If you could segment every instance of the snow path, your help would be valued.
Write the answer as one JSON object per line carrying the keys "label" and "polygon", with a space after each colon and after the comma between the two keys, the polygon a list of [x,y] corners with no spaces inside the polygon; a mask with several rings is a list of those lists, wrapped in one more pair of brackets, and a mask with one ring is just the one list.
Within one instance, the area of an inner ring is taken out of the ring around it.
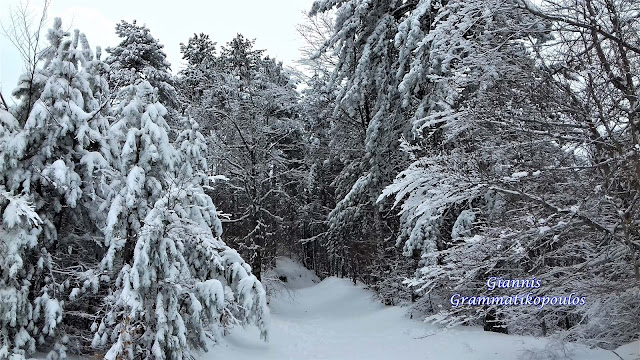
{"label": "snow path", "polygon": [[[408,319],[405,315],[407,308],[385,307],[376,303],[372,298],[372,293],[360,287],[356,287],[347,279],[329,278],[317,284],[299,289],[291,297],[285,292],[271,301],[272,320],[269,343],[260,342],[257,330],[237,328],[219,344],[203,355],[202,360],[227,359],[239,360],[250,359],[280,360],[291,359],[329,359],[333,360],[380,359],[470,360],[549,359],[549,340],[484,332],[477,328],[441,329],[421,322]],[[567,351],[567,359],[586,360],[620,360],[613,353],[602,350],[591,350],[581,347],[570,345]]]}

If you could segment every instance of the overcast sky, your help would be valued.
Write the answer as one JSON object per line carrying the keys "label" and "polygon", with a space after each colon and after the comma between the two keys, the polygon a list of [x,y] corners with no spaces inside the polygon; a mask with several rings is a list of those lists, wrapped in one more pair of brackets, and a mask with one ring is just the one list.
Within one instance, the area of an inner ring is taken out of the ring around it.
{"label": "overcast sky", "polygon": [[[153,34],[165,47],[165,51],[174,73],[181,67],[181,59],[179,48],[180,42],[185,42],[196,32],[209,34],[213,41],[223,44],[232,39],[238,32],[249,38],[255,38],[257,48],[267,50],[267,54],[282,61],[287,65],[293,65],[299,56],[298,50],[303,44],[296,31],[296,25],[303,21],[304,15],[311,7],[313,0],[226,0],[182,0],[166,2],[143,0],[106,0],[102,1],[80,0],[53,0],[48,13],[48,26],[55,17],[61,17],[64,28],[78,29],[86,34],[92,47],[99,45],[104,48],[117,45],[118,39],[115,33],[115,25],[122,19],[129,21],[136,19],[140,24],[146,24]],[[19,75],[23,69],[23,65],[17,52],[4,36],[0,36],[0,83],[3,94],[7,97],[16,84]],[[0,0],[0,21],[7,25],[7,8],[21,4],[19,0]],[[30,5],[36,10],[42,6],[43,0],[31,0]]]}

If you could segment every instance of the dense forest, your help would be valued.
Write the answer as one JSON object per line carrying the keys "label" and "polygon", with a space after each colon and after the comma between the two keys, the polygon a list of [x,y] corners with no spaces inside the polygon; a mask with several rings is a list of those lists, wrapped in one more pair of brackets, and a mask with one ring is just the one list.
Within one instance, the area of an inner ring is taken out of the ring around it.
{"label": "dense forest", "polygon": [[[162,46],[144,24],[123,21],[114,26],[121,43],[105,49],[91,47],[83,32],[66,30],[61,19],[30,24],[17,21],[9,34],[24,57],[25,71],[11,94],[1,94],[0,110],[0,359],[24,359],[34,352],[49,352],[49,359],[63,359],[69,354],[103,354],[105,359],[189,359],[211,339],[223,338],[233,326],[256,325],[265,341],[269,334],[269,297],[276,279],[266,275],[279,255],[296,259],[323,278],[337,275],[368,286],[385,305],[411,305],[413,316],[446,326],[478,325],[489,331],[544,336],[610,349],[640,338],[640,5],[635,0],[317,0],[299,30],[307,43],[297,69],[288,68],[239,33],[234,39],[214,39],[206,33],[195,34],[179,46],[185,65],[173,73]],[[451,306],[451,294],[496,295],[486,284],[489,277],[540,280],[532,295],[576,295],[587,299],[580,306]]]}

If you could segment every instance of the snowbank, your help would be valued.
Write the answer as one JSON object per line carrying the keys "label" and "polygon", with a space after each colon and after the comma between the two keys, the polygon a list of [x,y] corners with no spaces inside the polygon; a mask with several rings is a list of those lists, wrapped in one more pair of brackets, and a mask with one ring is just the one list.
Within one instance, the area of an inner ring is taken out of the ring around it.
{"label": "snowbank", "polygon": [[312,286],[320,282],[320,280],[314,272],[305,268],[297,262],[289,258],[281,257],[276,258],[276,267],[273,269],[266,272],[264,276],[265,282],[269,285],[282,287],[286,287],[287,289],[296,290]]}

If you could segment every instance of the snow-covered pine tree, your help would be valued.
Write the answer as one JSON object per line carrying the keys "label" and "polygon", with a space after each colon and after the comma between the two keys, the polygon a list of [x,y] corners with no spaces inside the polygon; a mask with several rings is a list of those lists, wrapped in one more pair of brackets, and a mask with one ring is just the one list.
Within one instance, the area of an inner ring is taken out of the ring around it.
{"label": "snow-covered pine tree", "polygon": [[[25,359],[28,354],[35,352],[36,348],[36,335],[33,331],[29,331],[33,324],[33,303],[29,296],[32,287],[30,282],[33,271],[33,266],[28,264],[30,250],[37,246],[41,220],[26,196],[14,196],[3,191],[0,195],[0,205],[3,209],[3,216],[0,228],[0,238],[2,242],[0,246],[0,286],[2,293],[0,300],[0,311],[3,315],[0,321],[0,359]],[[55,310],[52,314],[57,320],[58,314]],[[1,114],[5,110],[0,110],[0,117],[7,114]]]}
{"label": "snow-covered pine tree", "polygon": [[[0,298],[0,312],[4,315],[0,321],[0,359],[8,359],[10,355],[18,358],[35,351],[36,342],[33,335],[29,333],[27,329],[32,318],[33,305],[29,297],[31,285],[29,281],[29,265],[25,266],[25,260],[29,260],[29,250],[37,246],[41,220],[26,196],[14,196],[5,191],[4,187],[0,187],[0,208],[3,214],[0,225],[0,287],[4,295]],[[10,144],[9,140],[19,126],[18,121],[6,110],[0,108],[0,159],[1,171],[10,166]]]}
{"label": "snow-covered pine tree", "polygon": [[158,101],[156,90],[145,80],[122,89],[116,113],[117,120],[111,127],[111,144],[117,172],[110,185],[111,192],[104,206],[109,208],[105,234],[108,251],[101,265],[106,269],[115,271],[117,275],[112,294],[105,299],[108,311],[97,326],[93,344],[97,348],[108,347],[106,359],[141,357],[145,359],[190,359],[192,348],[205,349],[206,334],[220,335],[221,315],[235,316],[239,324],[255,323],[266,340],[269,314],[264,289],[237,253],[225,245],[220,238],[222,228],[212,201],[203,191],[205,161],[203,139],[194,121],[178,138],[179,150],[174,149],[167,136],[168,127],[163,117],[168,112]]}
{"label": "snow-covered pine tree", "polygon": [[[12,343],[0,357],[14,355],[19,358],[34,351],[34,340],[45,349],[54,341],[58,341],[51,353],[52,358],[65,357],[67,343],[72,339],[64,334],[66,329],[74,326],[76,321],[65,316],[65,308],[73,306],[74,294],[86,279],[81,270],[93,262],[91,248],[97,248],[90,239],[97,229],[92,218],[88,217],[87,205],[93,200],[94,175],[107,165],[99,144],[104,140],[105,119],[100,102],[93,97],[92,87],[88,81],[87,62],[95,60],[88,57],[86,39],[76,31],[73,36],[63,30],[60,19],[55,19],[53,28],[48,31],[49,46],[46,50],[44,65],[33,78],[36,84],[25,84],[30,77],[22,77],[14,94],[20,102],[11,110],[16,117],[2,113],[3,127],[0,145],[3,155],[0,160],[0,183],[5,189],[4,197],[10,200],[3,204],[3,242],[12,255],[0,262],[4,276],[3,280],[8,287],[20,285],[20,292],[29,292],[29,301],[8,312],[10,320],[3,341],[4,345]],[[29,210],[22,199],[30,199],[34,207]],[[9,296],[0,301],[17,301],[15,297]],[[84,49],[77,48],[81,37]],[[29,99],[38,98],[33,104]]]}
{"label": "snow-covered pine tree", "polygon": [[[325,44],[323,51],[332,50],[336,56],[336,64],[327,88],[338,88],[336,105],[334,115],[345,123],[356,124],[362,139],[358,147],[362,149],[362,154],[341,155],[345,164],[341,174],[334,181],[337,203],[328,218],[329,229],[326,238],[329,251],[333,253],[337,272],[369,283],[381,280],[370,276],[373,272],[370,267],[376,262],[376,249],[393,245],[395,216],[386,213],[376,202],[378,195],[404,167],[408,160],[403,152],[399,151],[401,137],[408,134],[409,128],[401,108],[398,81],[393,75],[396,71],[397,51],[393,45],[393,39],[397,31],[398,18],[407,6],[400,1],[315,1],[311,15],[335,11],[335,31]],[[361,224],[356,230],[352,223]]]}
{"label": "snow-covered pine tree", "polygon": [[166,56],[163,51],[164,45],[160,44],[151,34],[149,29],[144,25],[138,25],[135,20],[130,23],[123,20],[116,26],[116,33],[122,40],[117,46],[107,48],[107,52],[111,55],[105,60],[111,67],[109,79],[110,86],[114,91],[131,84],[135,84],[140,79],[147,80],[157,91],[161,103],[170,108],[178,108],[178,100],[174,85],[173,77],[170,72],[170,63],[166,60]]}
{"label": "snow-covered pine tree", "polygon": [[[118,92],[119,104],[114,110],[115,121],[111,126],[109,139],[115,173],[110,179],[109,193],[103,205],[108,212],[105,231],[105,244],[109,249],[103,261],[103,268],[110,270],[116,265],[116,271],[132,261],[137,236],[147,215],[167,187],[167,175],[174,171],[177,156],[167,134],[168,126],[164,118],[167,113],[166,108],[158,102],[157,91],[145,80],[139,80],[134,84],[129,85]],[[115,253],[121,250],[124,251],[121,264],[113,264],[119,260]]]}
{"label": "snow-covered pine tree", "polygon": [[210,62],[213,60],[216,49],[216,43],[210,39],[209,35],[202,33],[198,34],[194,34],[194,36],[188,40],[187,44],[180,43],[180,50],[183,55],[183,59],[187,61],[189,65],[196,65]]}
{"label": "snow-covered pine tree", "polygon": [[[184,108],[190,108],[189,111],[193,113],[201,102],[206,91],[224,91],[223,87],[213,83],[221,80],[222,77],[219,68],[223,66],[218,60],[216,53],[216,43],[211,40],[208,35],[202,33],[196,34],[186,42],[187,44],[180,43],[180,49],[183,59],[187,61],[187,66],[180,71],[176,81],[176,87]],[[202,126],[206,129],[210,126]]]}
{"label": "snow-covered pine tree", "polygon": [[[206,236],[199,242],[191,242],[190,246],[195,248],[189,260],[190,268],[195,278],[202,282],[215,278],[224,285],[225,302],[220,314],[222,334],[214,333],[214,335],[222,335],[230,325],[252,323],[260,329],[262,339],[267,340],[269,320],[269,312],[266,302],[265,291],[249,265],[245,263],[238,253],[221,241],[222,227],[211,198],[204,192],[204,187],[211,188],[211,177],[207,175],[208,167],[206,159],[207,147],[206,139],[199,131],[199,124],[190,118],[185,120],[185,128],[176,140],[182,165],[176,175],[174,184],[179,184],[180,188],[187,189],[181,203],[184,210],[180,215],[188,227],[202,228]],[[212,261],[215,266],[209,268],[206,264]],[[190,234],[189,228],[184,230],[182,234]],[[211,322],[217,324],[216,320],[212,318]],[[208,229],[214,229],[212,234]]]}

